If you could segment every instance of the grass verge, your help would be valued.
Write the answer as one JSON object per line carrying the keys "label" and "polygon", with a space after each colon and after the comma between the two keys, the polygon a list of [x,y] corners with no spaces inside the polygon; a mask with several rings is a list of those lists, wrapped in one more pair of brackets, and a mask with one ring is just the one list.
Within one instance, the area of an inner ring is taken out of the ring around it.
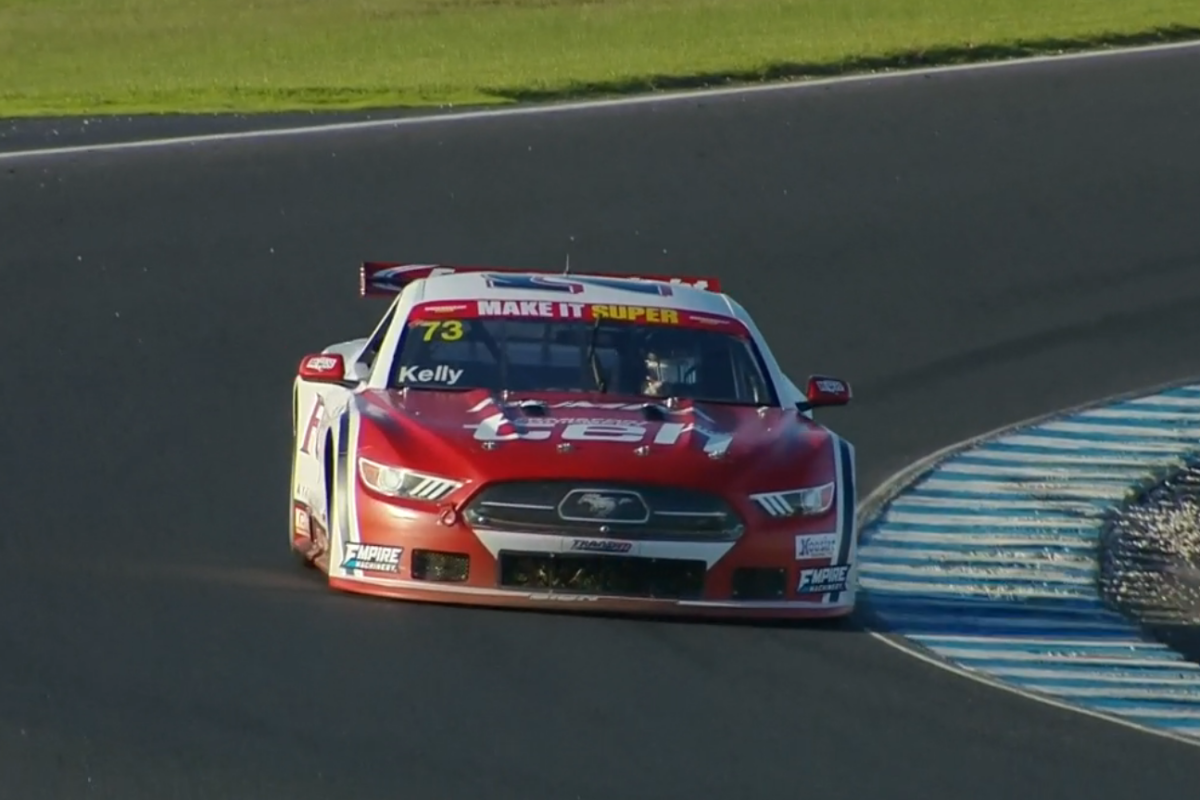
{"label": "grass verge", "polygon": [[626,93],[978,61],[1091,48],[1200,38],[1200,4],[1193,0],[103,0],[0,0],[0,117],[163,112],[243,112],[489,104],[616,95]]}

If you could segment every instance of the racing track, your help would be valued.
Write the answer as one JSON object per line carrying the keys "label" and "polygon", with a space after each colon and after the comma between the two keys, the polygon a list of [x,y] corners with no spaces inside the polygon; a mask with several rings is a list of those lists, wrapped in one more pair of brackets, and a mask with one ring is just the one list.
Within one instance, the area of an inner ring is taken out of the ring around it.
{"label": "racing track", "polygon": [[364,256],[556,266],[570,241],[573,266],[717,271],[760,317],[793,371],[830,370],[855,382],[855,406],[826,416],[859,444],[864,492],[907,463],[946,444],[1040,412],[1197,372],[1200,329],[1200,49],[1152,55],[913,78],[714,100],[280,140],[0,163],[0,268],[4,277],[4,533],[0,541],[0,797],[41,798],[493,798],[898,797],[988,800],[1194,795],[1200,750],[1015,697],[934,669],[853,630],[710,626],[420,607],[327,594],[290,566],[284,540],[289,380],[298,355],[367,326],[380,309],[355,298],[355,263]]}

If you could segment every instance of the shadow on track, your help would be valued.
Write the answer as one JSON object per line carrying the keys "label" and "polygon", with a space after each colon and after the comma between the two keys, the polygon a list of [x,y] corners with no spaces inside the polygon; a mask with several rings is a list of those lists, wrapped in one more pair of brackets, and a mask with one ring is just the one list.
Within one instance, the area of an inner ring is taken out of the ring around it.
{"label": "shadow on track", "polygon": [[685,75],[658,74],[607,81],[570,83],[564,86],[546,89],[512,88],[497,87],[483,90],[485,94],[510,101],[530,103],[573,100],[659,91],[674,91],[803,78],[813,79],[855,74],[998,61],[1109,48],[1124,48],[1200,40],[1200,28],[1183,25],[1171,25],[1128,34],[1105,33],[1096,36],[1072,38],[1049,38],[1018,40],[1008,44],[946,46],[901,51],[878,56],[858,56],[832,62],[777,62],[749,70],[708,72]]}

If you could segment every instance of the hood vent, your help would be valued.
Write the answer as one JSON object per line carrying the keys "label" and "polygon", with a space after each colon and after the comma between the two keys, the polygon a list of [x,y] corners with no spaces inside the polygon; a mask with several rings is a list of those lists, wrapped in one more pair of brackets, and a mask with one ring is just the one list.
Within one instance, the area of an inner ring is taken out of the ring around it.
{"label": "hood vent", "polygon": [[549,412],[549,408],[547,404],[541,400],[531,399],[525,399],[516,404],[526,416],[533,417],[546,417]]}
{"label": "hood vent", "polygon": [[668,420],[667,410],[662,406],[654,403],[647,403],[642,406],[641,410],[643,414],[648,421],[661,422]]}

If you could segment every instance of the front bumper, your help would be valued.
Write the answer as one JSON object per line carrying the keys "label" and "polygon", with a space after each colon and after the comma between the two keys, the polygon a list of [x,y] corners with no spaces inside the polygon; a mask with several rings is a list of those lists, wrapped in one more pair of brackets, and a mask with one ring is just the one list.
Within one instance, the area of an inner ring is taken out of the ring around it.
{"label": "front bumper", "polygon": [[472,586],[433,585],[419,581],[372,577],[330,578],[329,583],[332,588],[343,591],[418,602],[501,608],[551,609],[584,612],[634,614],[650,616],[679,616],[711,618],[784,619],[816,619],[842,617],[854,612],[855,598],[854,591],[843,592],[838,603],[791,600],[775,601],[732,600],[687,600],[584,594],[569,592],[536,592]]}
{"label": "front bumper", "polygon": [[[704,617],[823,618],[845,616],[853,611],[856,600],[852,545],[844,590],[817,594],[798,592],[804,570],[828,569],[837,558],[797,558],[796,534],[854,535],[853,530],[833,532],[829,520],[798,522],[796,531],[748,532],[735,542],[641,541],[473,529],[459,519],[448,524],[436,515],[414,512],[389,503],[359,502],[351,542],[335,542],[328,564],[329,584],[339,590],[407,600],[477,606],[547,608],[656,615],[684,615]],[[367,546],[388,549],[394,563],[378,564],[383,569],[363,569],[353,556]]]}

